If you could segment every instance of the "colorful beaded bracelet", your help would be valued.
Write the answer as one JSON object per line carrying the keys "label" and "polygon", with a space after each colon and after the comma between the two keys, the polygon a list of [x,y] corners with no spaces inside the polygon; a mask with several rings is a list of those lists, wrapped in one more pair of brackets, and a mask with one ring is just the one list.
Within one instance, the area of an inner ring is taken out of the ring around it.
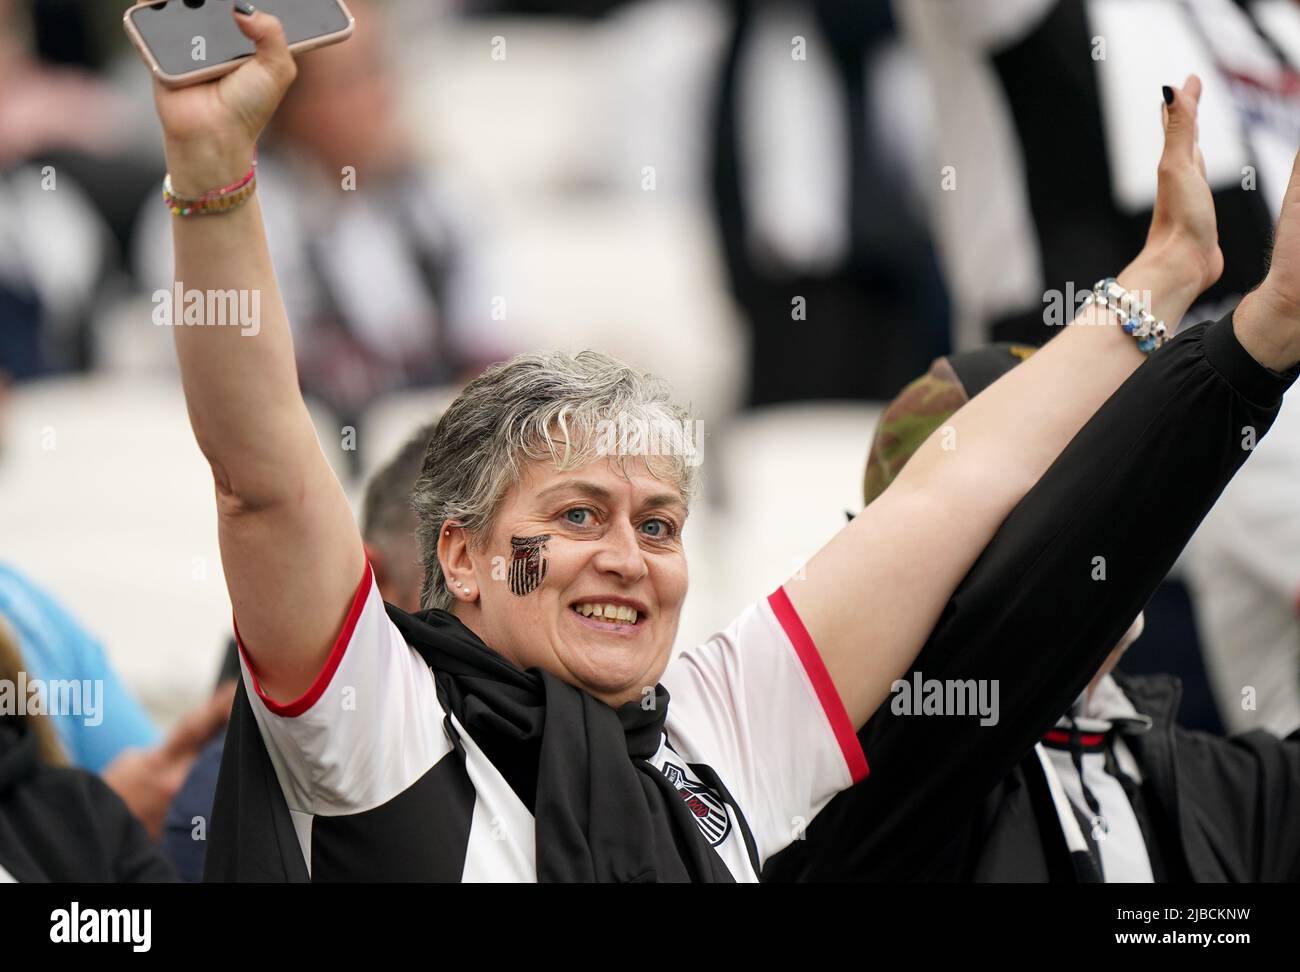
{"label": "colorful beaded bracelet", "polygon": [[1137,297],[1119,285],[1114,277],[1098,281],[1084,303],[1085,306],[1094,303],[1115,313],[1119,318],[1121,328],[1137,340],[1139,350],[1148,354],[1162,346],[1168,339],[1167,327],[1163,321],[1158,320],[1148,311]]}
{"label": "colorful beaded bracelet", "polygon": [[255,149],[250,170],[241,180],[223,188],[211,191],[198,198],[179,197],[174,193],[169,172],[165,177],[163,187],[163,201],[173,215],[182,217],[226,213],[232,211],[246,203],[256,189],[257,154]]}

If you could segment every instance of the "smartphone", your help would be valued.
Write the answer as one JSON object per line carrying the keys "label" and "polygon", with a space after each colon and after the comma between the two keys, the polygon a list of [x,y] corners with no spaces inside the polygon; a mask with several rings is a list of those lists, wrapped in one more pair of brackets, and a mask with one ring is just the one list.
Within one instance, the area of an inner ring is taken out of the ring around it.
{"label": "smartphone", "polygon": [[[254,44],[239,31],[232,12],[234,0],[161,0],[136,4],[124,13],[124,29],[157,80],[172,88],[210,80],[237,68],[254,50]],[[297,53],[343,41],[353,33],[354,18],[342,0],[259,0],[253,5],[281,19],[291,51]]]}

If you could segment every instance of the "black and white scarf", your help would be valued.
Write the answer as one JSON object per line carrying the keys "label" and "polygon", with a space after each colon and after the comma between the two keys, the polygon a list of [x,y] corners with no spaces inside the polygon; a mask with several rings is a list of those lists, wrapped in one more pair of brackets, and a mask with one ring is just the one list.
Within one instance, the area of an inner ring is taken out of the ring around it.
{"label": "black and white scarf", "polygon": [[[634,702],[615,709],[540,669],[521,670],[490,649],[453,614],[436,609],[413,615],[387,605],[389,616],[407,641],[432,668],[441,705],[467,731],[535,817],[537,873],[540,882],[729,882],[735,879],[701,833],[690,810],[670,781],[650,761],[660,746],[669,702],[668,691],[657,685],[653,708]],[[283,795],[241,681],[229,725],[211,821],[205,881],[310,881]],[[457,732],[448,718],[444,725],[460,754]],[[440,813],[437,805],[420,809],[431,816]]]}

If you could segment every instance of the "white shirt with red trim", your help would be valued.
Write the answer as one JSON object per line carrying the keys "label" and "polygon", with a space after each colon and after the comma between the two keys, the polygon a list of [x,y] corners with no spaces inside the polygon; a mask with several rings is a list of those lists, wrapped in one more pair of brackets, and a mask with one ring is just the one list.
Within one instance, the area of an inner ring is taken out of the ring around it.
{"label": "white shirt with red trim", "polygon": [[[366,876],[374,876],[374,828],[401,827],[391,809],[407,794],[423,787],[443,787],[449,810],[429,823],[428,845],[420,854],[436,854],[429,867],[447,880],[536,881],[533,815],[459,722],[449,718],[466,752],[457,757],[430,669],[390,622],[368,566],[345,626],[319,677],[303,697],[283,705],[264,696],[241,650],[246,688],[309,868],[317,878],[349,879],[345,848],[364,844],[370,857],[358,864]],[[765,860],[793,841],[834,795],[867,775],[867,764],[847,714],[818,653],[783,589],[745,609],[723,632],[672,659],[661,681],[671,695],[663,739],[651,763],[668,777],[695,813],[698,826],[738,882],[755,882]],[[714,772],[735,805],[700,778]],[[752,834],[757,859],[750,855],[744,827]]]}

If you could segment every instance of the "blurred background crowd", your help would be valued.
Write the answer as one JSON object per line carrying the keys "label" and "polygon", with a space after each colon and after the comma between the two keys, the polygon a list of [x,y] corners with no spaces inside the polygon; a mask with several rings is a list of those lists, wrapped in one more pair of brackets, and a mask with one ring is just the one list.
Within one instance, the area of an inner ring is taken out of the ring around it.
{"label": "blurred background crowd", "polygon": [[[304,56],[298,81],[261,145],[260,197],[320,440],[360,509],[367,481],[482,366],[526,349],[598,347],[668,379],[705,424],[704,488],[685,535],[693,576],[679,643],[694,644],[793,572],[861,505],[862,470],[879,407],[941,354],[997,340],[1039,345],[1053,335],[1051,310],[1120,269],[1140,249],[1150,215],[1160,143],[1160,86],[1198,72],[1206,84],[1199,126],[1229,272],[1188,317],[1220,317],[1262,276],[1273,223],[1300,134],[1300,4],[1284,0],[352,0],[358,32],[350,42]],[[125,3],[100,0],[0,0],[0,614],[31,665],[82,650],[102,654],[139,705],[122,739],[149,746],[211,694],[230,640],[230,613],[217,550],[210,476],[189,431],[168,332],[152,324],[152,294],[172,286],[168,216],[159,199],[163,165],[148,76],[119,26]],[[1125,656],[1126,669],[1179,672],[1186,686],[1182,720],[1197,728],[1290,731],[1300,725],[1300,408],[1291,405],[1227,493],[1148,612],[1147,635]],[[84,764],[100,770],[118,754],[105,751]]]}

